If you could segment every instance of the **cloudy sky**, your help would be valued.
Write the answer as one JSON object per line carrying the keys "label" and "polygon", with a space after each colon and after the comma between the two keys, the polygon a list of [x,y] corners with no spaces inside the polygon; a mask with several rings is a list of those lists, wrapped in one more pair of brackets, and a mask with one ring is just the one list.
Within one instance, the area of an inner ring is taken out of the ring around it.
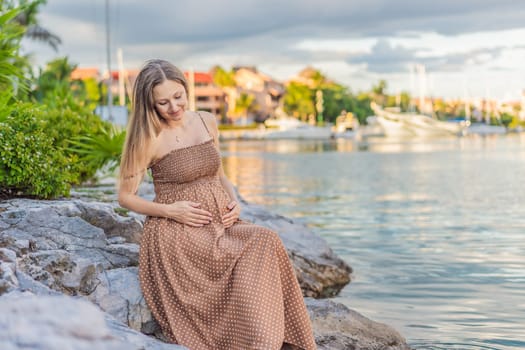
{"label": "cloudy sky", "polygon": [[[352,92],[367,90],[381,79],[387,80],[389,94],[404,91],[417,95],[422,91],[435,96],[452,97],[483,97],[490,96],[507,99],[518,99],[525,86],[525,0],[246,0],[109,0],[110,40],[112,51],[112,68],[116,67],[116,49],[121,48],[126,68],[139,68],[145,60],[156,57],[168,59],[183,69],[207,70],[217,64],[229,69],[232,65],[251,65],[278,80],[286,80],[307,66],[313,66],[329,77],[349,87]],[[106,51],[105,0],[50,0],[41,9],[39,19],[41,24],[59,36],[64,41],[57,53],[44,45],[24,42],[25,50],[34,54],[35,63],[42,64],[53,57],[66,55],[81,67],[106,67]],[[416,65],[425,68],[426,75],[410,74]]]}

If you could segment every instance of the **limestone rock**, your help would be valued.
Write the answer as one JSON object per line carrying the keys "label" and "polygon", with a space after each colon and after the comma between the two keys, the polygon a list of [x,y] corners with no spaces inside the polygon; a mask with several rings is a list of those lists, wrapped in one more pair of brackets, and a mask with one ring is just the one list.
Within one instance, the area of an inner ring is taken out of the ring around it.
{"label": "limestone rock", "polygon": [[[17,261],[18,269],[50,288],[71,295],[86,295],[91,293],[99,283],[98,276],[102,271],[114,268],[133,266],[138,265],[138,244],[126,242],[140,223],[135,218],[120,218],[108,204],[84,203],[80,201],[41,201],[17,199],[2,202],[3,209],[0,214],[0,221],[5,229],[0,229],[0,247],[6,247],[15,252],[18,257]],[[129,234],[128,238],[118,236],[109,238],[102,228],[95,226],[84,220],[82,216],[89,218],[101,227],[105,227],[113,233],[118,232]],[[109,213],[105,216],[100,213],[104,210]],[[95,214],[89,214],[92,209]],[[124,225],[119,230],[119,224]]]}
{"label": "limestone rock", "polygon": [[22,293],[10,293],[0,299],[0,342],[3,350],[33,349],[40,350],[72,349],[81,350],[138,350],[142,349],[155,350],[181,350],[186,348],[176,345],[166,344],[137,332],[131,330],[124,325],[106,316],[102,312],[89,302],[65,296],[36,296],[29,293]]}
{"label": "limestone rock", "polygon": [[154,320],[151,313],[148,309],[141,291],[138,276],[138,268],[134,267],[126,268],[114,269],[103,272],[99,277],[100,282],[94,291],[87,298],[98,306],[103,310],[121,322],[126,324],[133,329],[148,334],[160,334],[160,329],[158,325]]}
{"label": "limestone rock", "polygon": [[341,349],[364,350],[411,350],[404,338],[395,330],[390,326],[370,320],[357,312],[349,309],[342,304],[327,300],[318,300],[311,298],[305,298],[305,302],[311,318],[316,342],[318,349],[329,349],[334,350]]}
{"label": "limestone rock", "polygon": [[12,291],[18,288],[19,282],[16,276],[16,254],[11,250],[4,248],[0,248],[0,296],[5,293]]}

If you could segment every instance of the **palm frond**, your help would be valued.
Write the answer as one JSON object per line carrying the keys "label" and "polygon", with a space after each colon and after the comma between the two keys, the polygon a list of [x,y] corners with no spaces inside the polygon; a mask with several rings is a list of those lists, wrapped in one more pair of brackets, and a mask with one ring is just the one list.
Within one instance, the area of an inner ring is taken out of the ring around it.
{"label": "palm frond", "polygon": [[36,41],[40,41],[49,45],[56,51],[58,51],[58,45],[62,43],[61,39],[56,35],[52,33],[48,30],[38,25],[33,25],[28,27],[25,33],[26,37]]}
{"label": "palm frond", "polygon": [[69,142],[71,146],[67,148],[67,150],[77,155],[81,162],[85,162],[87,166],[93,167],[100,169],[107,167],[109,171],[113,171],[119,165],[126,132],[114,126],[112,126],[102,130],[102,132],[96,135],[89,135],[79,136]]}

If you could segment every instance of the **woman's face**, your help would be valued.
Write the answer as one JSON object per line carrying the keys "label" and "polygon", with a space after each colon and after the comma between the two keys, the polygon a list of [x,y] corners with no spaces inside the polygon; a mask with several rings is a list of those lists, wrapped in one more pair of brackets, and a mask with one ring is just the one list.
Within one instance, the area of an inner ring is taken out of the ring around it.
{"label": "woman's face", "polygon": [[158,114],[167,122],[181,120],[188,102],[186,92],[183,85],[175,81],[167,80],[153,88],[154,106]]}

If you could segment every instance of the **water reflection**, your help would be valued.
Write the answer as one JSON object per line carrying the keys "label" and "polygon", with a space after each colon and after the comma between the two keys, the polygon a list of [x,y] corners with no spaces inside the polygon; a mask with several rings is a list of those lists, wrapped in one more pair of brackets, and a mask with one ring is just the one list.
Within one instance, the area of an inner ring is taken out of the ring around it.
{"label": "water reflection", "polygon": [[370,318],[392,325],[408,338],[414,349],[510,349],[522,346],[525,310],[525,243],[523,236],[525,221],[522,205],[525,201],[525,186],[520,185],[525,177],[525,135],[511,135],[506,137],[471,137],[436,140],[426,143],[415,141],[367,140],[366,149],[352,140],[304,141],[234,141],[223,143],[222,153],[225,171],[246,199],[305,222],[326,239],[335,251],[354,267],[354,280],[337,299]]}

